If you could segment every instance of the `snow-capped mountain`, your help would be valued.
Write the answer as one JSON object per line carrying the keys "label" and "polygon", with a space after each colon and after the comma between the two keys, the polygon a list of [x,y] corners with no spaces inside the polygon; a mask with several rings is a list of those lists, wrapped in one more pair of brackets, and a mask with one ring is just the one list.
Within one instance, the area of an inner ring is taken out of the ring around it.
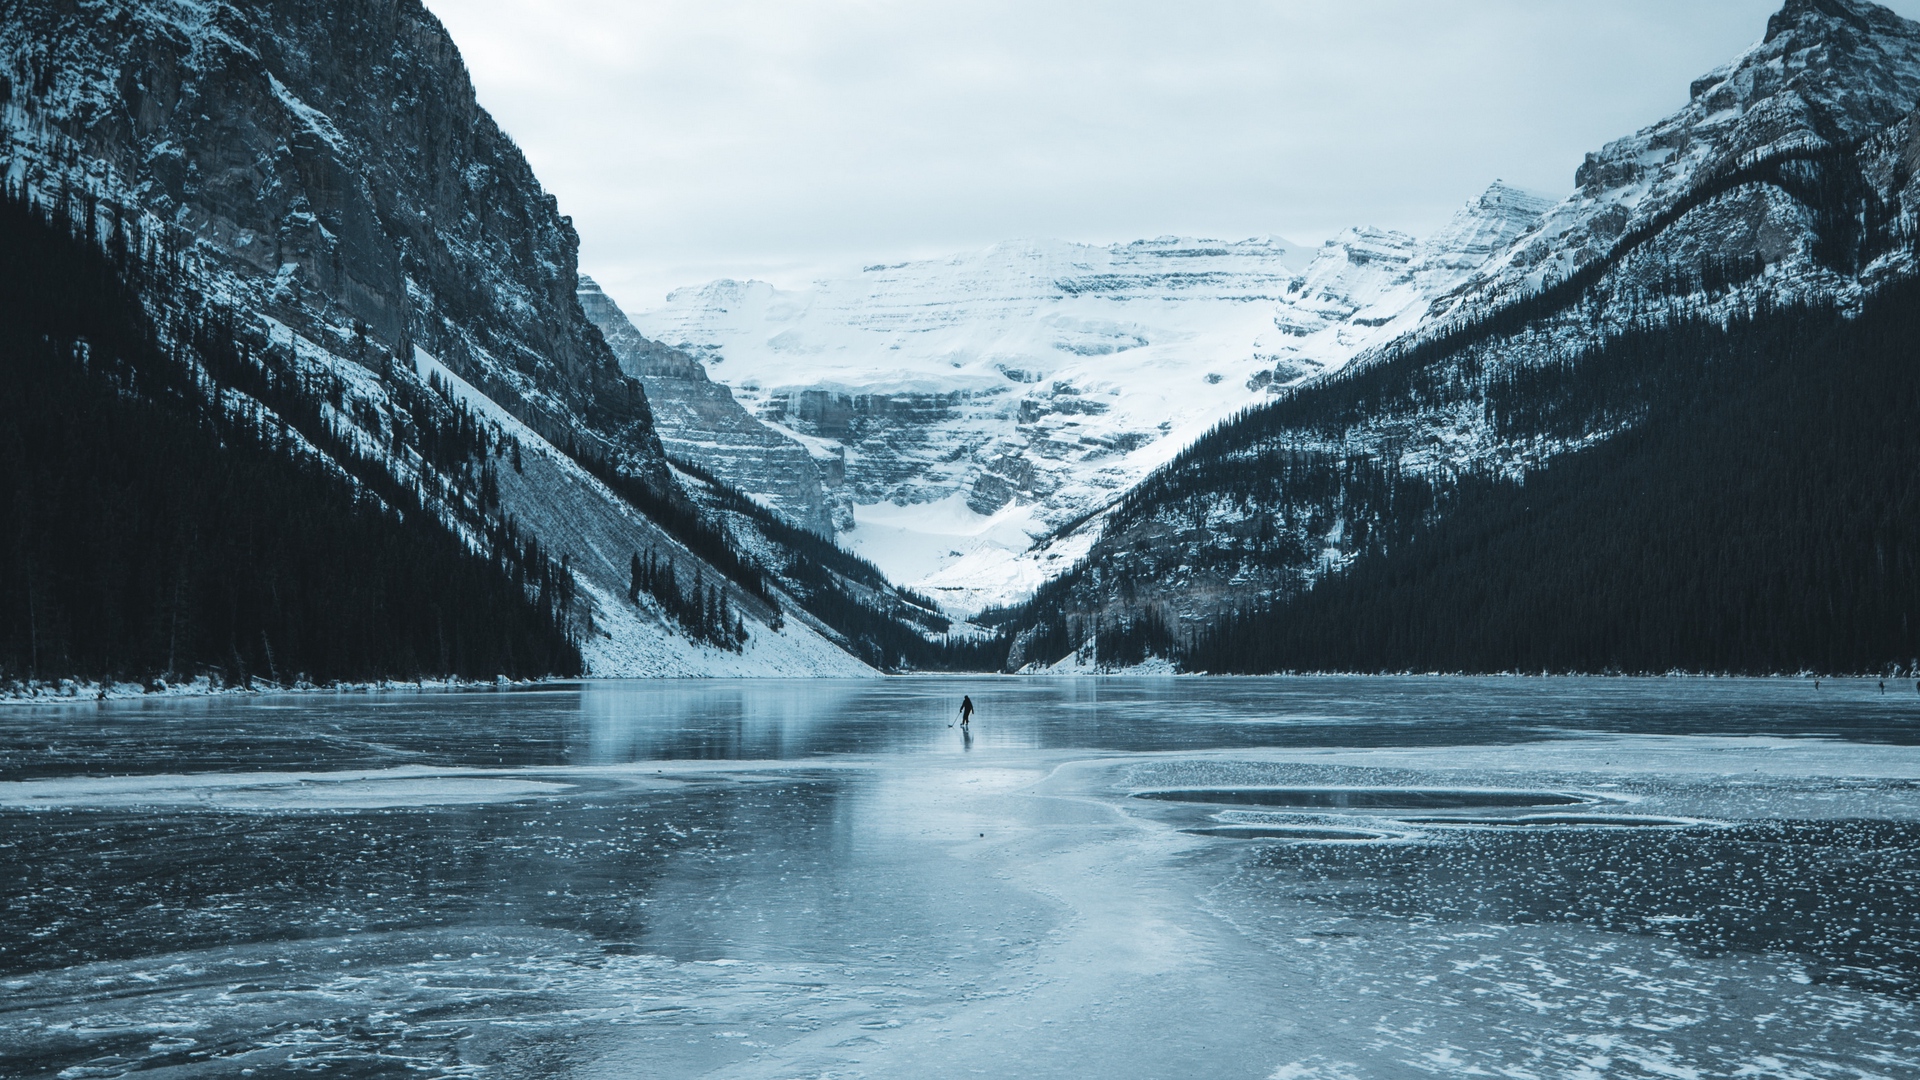
{"label": "snow-capped mountain", "polygon": [[[1588,155],[1575,174],[1576,191],[1498,254],[1449,314],[1471,315],[1540,289],[1599,261],[1620,259],[1664,232],[1674,259],[1695,259],[1751,253],[1763,256],[1776,273],[1811,274],[1810,288],[1845,288],[1845,282],[1820,275],[1820,266],[1804,248],[1809,222],[1794,200],[1739,181],[1764,163],[1802,161],[1857,148],[1902,120],[1920,97],[1920,25],[1863,0],[1790,0],[1769,20],[1763,39],[1737,59],[1693,81],[1687,105],[1670,117]],[[1902,185],[1882,175],[1871,180],[1883,189]]]}
{"label": "snow-capped mountain", "polygon": [[[1630,336],[1686,324],[1711,326],[1799,303],[1856,310],[1873,291],[1916,274],[1920,212],[1915,105],[1920,96],[1920,26],[1861,0],[1789,0],[1752,50],[1695,83],[1685,109],[1588,157],[1576,176],[1577,191],[1502,246],[1389,342],[1368,350],[1344,371],[1314,380],[1197,444],[1104,515],[1049,541],[1055,550],[1086,561],[1049,589],[1049,602],[1089,626],[1146,609],[1188,628],[1306,589],[1385,537],[1402,544],[1447,508],[1464,480],[1519,479],[1559,457],[1635,429],[1658,378],[1592,359]],[[1035,642],[1078,648],[1080,632],[1056,622]],[[1019,661],[1055,660],[1016,647]]]}
{"label": "snow-capped mountain", "polygon": [[759,419],[813,451],[839,501],[847,541],[894,576],[963,611],[1019,598],[1066,557],[1057,550],[1018,562],[1036,538],[1099,509],[1214,425],[1287,387],[1337,368],[1365,348],[1411,329],[1490,255],[1533,225],[1548,203],[1497,183],[1429,240],[1373,229],[1353,229],[1310,251],[1276,238],[1223,242],[1168,237],[1107,246],[1022,240],[950,258],[873,266],[793,292],[763,282],[722,280],[673,292],[664,307],[632,316],[639,331],[695,356]]}
{"label": "snow-capped mountain", "polygon": [[[600,675],[855,674],[871,672],[792,602],[780,606],[728,577],[585,466],[588,462],[661,501],[679,497],[640,384],[626,376],[577,301],[576,234],[517,149],[478,105],[465,69],[442,25],[415,0],[243,4],[132,0],[78,6],[33,0],[11,5],[0,29],[0,172],[12,188],[84,225],[84,234],[122,237],[169,268],[167,294],[147,297],[159,323],[211,306],[269,385],[330,388],[318,411],[330,436],[411,488],[448,529],[480,551],[483,532],[509,522],[569,566],[579,597],[571,615],[590,671]],[[632,555],[654,549],[723,593],[749,627],[741,649],[696,643],[650,594],[629,600]],[[483,429],[478,445],[516,452],[484,498],[473,479],[496,462],[447,461],[420,435],[462,411]],[[217,406],[255,419],[275,415],[266,401],[208,378]],[[316,443],[295,441],[299,453],[326,457]]]}

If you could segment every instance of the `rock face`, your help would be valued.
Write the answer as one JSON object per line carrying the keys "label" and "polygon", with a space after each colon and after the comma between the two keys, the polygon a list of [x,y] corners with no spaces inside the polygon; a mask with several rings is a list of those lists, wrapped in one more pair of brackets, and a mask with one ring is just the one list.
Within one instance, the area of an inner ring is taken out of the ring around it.
{"label": "rock face", "polygon": [[1549,204],[1497,184],[1430,242],[1379,230],[1351,230],[1314,252],[1274,238],[1227,243],[1167,237],[1105,247],[1052,241],[1010,243],[946,259],[877,266],[794,293],[762,282],[719,281],[674,292],[665,307],[633,316],[640,331],[695,356],[758,417],[777,429],[844,455],[844,480],[826,476],[830,491],[855,505],[850,544],[890,573],[962,611],[1015,598],[1039,582],[1041,565],[1012,566],[1036,538],[1098,510],[1214,425],[1407,329]]}
{"label": "rock face", "polygon": [[1127,621],[1129,611],[1155,610],[1178,629],[1312,585],[1384,535],[1404,543],[1425,516],[1445,514],[1459,485],[1478,475],[1519,479],[1558,456],[1633,429],[1644,411],[1640,388],[1652,384],[1629,371],[1583,367],[1600,346],[1641,330],[1697,319],[1723,323],[1765,306],[1810,303],[1854,309],[1877,288],[1920,272],[1913,238],[1920,233],[1920,184],[1909,161],[1920,94],[1920,26],[1857,0],[1792,0],[1769,23],[1766,39],[1733,63],[1695,82],[1690,103],[1673,116],[1590,156],[1577,172],[1577,190],[1503,245],[1490,236],[1491,257],[1428,305],[1411,330],[1361,355],[1345,372],[1302,385],[1285,400],[1222,431],[1134,490],[1114,511],[1054,541],[1055,549],[1086,560],[1047,594],[1081,626]]}
{"label": "rock face", "polygon": [[416,0],[357,0],[319,5],[280,0],[260,4],[129,2],[80,5],[28,0],[11,5],[0,41],[10,176],[42,189],[68,184],[150,212],[249,308],[377,368],[387,356],[409,362],[415,345],[433,354],[557,443],[600,436],[635,469],[662,483],[666,476],[643,392],[620,369],[575,302],[577,235],[516,148],[478,104],[460,57],[441,24]]}
{"label": "rock face", "polygon": [[641,336],[615,302],[589,278],[582,276],[578,296],[587,317],[599,328],[627,375],[644,385],[658,434],[669,456],[698,466],[732,486],[756,496],[797,523],[830,538],[835,530],[833,511],[821,484],[821,469],[806,446],[756,420],[735,399],[729,387],[709,379],[704,365],[688,354]]}
{"label": "rock face", "polygon": [[[1808,270],[1809,251],[1794,249],[1807,236],[1809,224],[1795,207],[1747,189],[1690,209],[1685,204],[1721,179],[1757,162],[1801,158],[1857,147],[1901,120],[1920,96],[1920,25],[1862,0],[1791,0],[1768,21],[1764,40],[1732,62],[1692,82],[1688,105],[1664,120],[1588,155],[1575,174],[1576,191],[1504,250],[1444,314],[1464,316],[1498,306],[1611,256],[1620,244],[1652,229],[1664,233],[1680,258],[1726,260],[1756,255],[1792,274]],[[1689,221],[1667,221],[1677,211],[1687,212]]]}

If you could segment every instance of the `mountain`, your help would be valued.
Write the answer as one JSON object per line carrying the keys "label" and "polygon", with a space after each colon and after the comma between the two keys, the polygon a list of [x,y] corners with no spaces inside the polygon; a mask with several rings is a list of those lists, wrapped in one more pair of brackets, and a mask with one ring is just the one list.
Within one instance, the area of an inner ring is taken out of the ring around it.
{"label": "mountain", "polygon": [[[1497,183],[1428,241],[1375,229],[1352,229],[1310,252],[1277,238],[1226,242],[1168,237],[1109,246],[1022,240],[949,258],[874,266],[797,291],[730,279],[673,292],[664,307],[633,315],[638,330],[697,358],[755,417],[813,451],[852,547],[960,612],[1023,597],[1054,568],[1044,555],[1028,555],[1034,540],[1102,508],[1214,424],[1411,327],[1495,251],[1532,226],[1549,204]],[[775,502],[779,493],[741,479],[742,486]]]}
{"label": "mountain", "polygon": [[95,4],[15,3],[0,37],[6,64],[5,123],[12,181],[54,192],[61,185],[149,215],[176,234],[235,303],[277,321],[296,334],[376,368],[387,357],[407,363],[416,347],[438,358],[556,443],[596,435],[659,482],[665,475],[643,396],[621,374],[575,303],[577,236],[512,143],[479,106],[459,55],[436,20],[416,3],[369,0],[339,4],[189,4],[156,2]]}
{"label": "mountain", "polygon": [[[1412,331],[1211,431],[1106,513],[1056,544],[1081,543],[1088,555],[1020,614],[1013,664],[1052,663],[1069,653],[1092,658],[1102,637],[1121,654],[1177,652],[1261,611],[1306,612],[1303,599],[1331,578],[1356,589],[1357,559],[1374,575],[1382,558],[1414,558],[1431,536],[1474,527],[1451,516],[1493,514],[1542,477],[1592,476],[1567,460],[1628,436],[1677,447],[1639,429],[1670,406],[1669,395],[1694,393],[1720,361],[1714,344],[1650,347],[1644,335],[1671,334],[1683,344],[1695,328],[1742,325],[1785,309],[1853,315],[1915,274],[1920,185],[1915,184],[1915,100],[1920,97],[1920,26],[1858,0],[1792,0],[1769,21],[1765,39],[1732,63],[1693,83],[1690,103],[1674,116],[1590,155],[1575,177],[1579,188],[1429,307]],[[1623,526],[1596,485],[1580,506],[1561,490],[1564,515]],[[1524,586],[1497,574],[1484,585],[1492,596]],[[1603,669],[1609,661],[1596,652],[1569,666]],[[1686,460],[1728,461],[1685,447]],[[1519,562],[1482,564],[1520,576]],[[1714,481],[1739,486],[1743,477],[1723,472]],[[1489,484],[1507,495],[1475,496]]]}
{"label": "mountain", "polygon": [[[1220,621],[1187,642],[1164,640],[1189,668],[1212,670],[1719,672],[1899,672],[1920,665],[1920,433],[1911,421],[1920,393],[1913,343],[1920,334],[1920,279],[1905,279],[1877,292],[1851,317],[1827,305],[1770,309],[1726,323],[1692,321],[1618,338],[1587,360],[1638,386],[1649,405],[1631,430],[1556,458],[1519,483],[1474,478],[1452,494],[1449,510],[1398,544],[1368,545],[1347,567],[1304,592]],[[1131,646],[1144,660],[1147,635],[1135,634]],[[1101,653],[1123,663],[1122,648]]]}
{"label": "mountain", "polygon": [[[275,432],[271,448],[329,471],[391,516],[427,519],[466,550],[489,556],[505,535],[551,558],[567,602],[557,614],[590,674],[608,675],[870,674],[836,633],[779,590],[684,488],[667,461],[642,384],[628,376],[578,301],[577,235],[513,144],[478,105],[454,42],[417,0],[239,4],[133,0],[84,5],[24,0],[0,24],[0,169],[10,189],[92,244],[121,244],[141,267],[136,298],[198,401],[179,405],[212,424]],[[662,573],[639,583],[634,563],[648,553]]]}
{"label": "mountain", "polygon": [[833,509],[823,489],[821,468],[805,445],[754,418],[735,400],[729,387],[711,380],[697,358],[641,336],[621,309],[591,278],[581,277],[578,297],[585,314],[604,335],[625,374],[643,384],[651,407],[656,431],[668,456],[696,464],[729,485],[754,494],[798,524],[829,537],[834,533]]}

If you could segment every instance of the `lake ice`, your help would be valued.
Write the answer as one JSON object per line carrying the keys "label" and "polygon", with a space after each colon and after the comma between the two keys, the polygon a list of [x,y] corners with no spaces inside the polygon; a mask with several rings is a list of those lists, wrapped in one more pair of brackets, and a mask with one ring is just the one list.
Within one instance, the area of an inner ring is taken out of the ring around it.
{"label": "lake ice", "polygon": [[[1909,1078],[1920,1074],[1920,693],[1871,681],[1437,679],[930,679],[591,683],[509,692],[266,697],[15,709],[0,719],[0,1065],[2,1076],[1124,1077]],[[981,707],[969,732],[949,724],[963,692]]]}

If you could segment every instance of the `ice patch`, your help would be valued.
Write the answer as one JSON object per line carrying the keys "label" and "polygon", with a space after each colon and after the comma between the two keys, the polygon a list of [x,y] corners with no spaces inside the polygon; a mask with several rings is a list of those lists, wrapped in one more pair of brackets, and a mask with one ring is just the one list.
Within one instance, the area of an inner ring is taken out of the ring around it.
{"label": "ice patch", "polygon": [[391,770],[291,773],[187,774],[0,782],[0,808],[25,809],[180,807],[227,811],[262,811],[377,808],[488,803],[558,795],[574,790],[572,785],[478,773],[448,773],[412,768]]}
{"label": "ice patch", "polygon": [[1324,787],[1244,787],[1236,788],[1194,788],[1135,792],[1136,798],[1189,803],[1326,808],[1404,809],[1491,808],[1578,805],[1593,801],[1581,796],[1557,792],[1474,789]]}
{"label": "ice patch", "polygon": [[1377,841],[1391,838],[1392,834],[1367,830],[1281,825],[1225,825],[1182,830],[1193,835],[1252,840],[1321,841]]}

